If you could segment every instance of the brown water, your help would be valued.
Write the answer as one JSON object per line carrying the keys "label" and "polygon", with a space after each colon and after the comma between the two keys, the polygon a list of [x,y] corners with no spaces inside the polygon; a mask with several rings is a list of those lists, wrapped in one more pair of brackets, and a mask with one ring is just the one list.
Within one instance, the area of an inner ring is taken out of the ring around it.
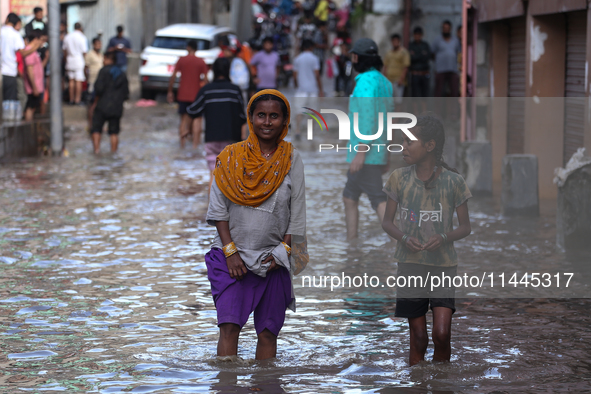
{"label": "brown water", "polygon": [[[0,392],[102,392],[339,393],[414,393],[591,392],[591,322],[588,298],[530,298],[545,294],[521,292],[511,300],[500,290],[487,298],[481,288],[460,301],[452,325],[452,363],[444,364],[425,363],[411,368],[407,366],[408,332],[405,321],[394,317],[395,290],[366,288],[345,289],[303,288],[296,279],[297,313],[289,312],[279,339],[278,359],[264,362],[254,362],[255,334],[251,320],[241,335],[239,353],[243,362],[219,362],[215,356],[217,337],[216,317],[203,258],[215,230],[204,223],[208,170],[201,154],[177,150],[175,109],[162,107],[127,111],[119,155],[94,157],[81,124],[72,133],[68,147],[72,157],[27,159],[0,166],[0,385]],[[392,259],[393,247],[377,222],[367,200],[362,200],[360,239],[357,244],[346,244],[341,196],[346,170],[343,156],[303,152],[307,178],[309,240],[311,260],[306,275],[368,274],[383,277],[396,273]],[[587,292],[588,256],[564,256],[554,252],[555,222],[552,203],[543,207],[543,216],[535,219],[513,219],[501,217],[495,198],[475,198],[470,204],[474,234],[457,244],[461,272],[535,270],[558,268],[577,273],[578,294]]]}

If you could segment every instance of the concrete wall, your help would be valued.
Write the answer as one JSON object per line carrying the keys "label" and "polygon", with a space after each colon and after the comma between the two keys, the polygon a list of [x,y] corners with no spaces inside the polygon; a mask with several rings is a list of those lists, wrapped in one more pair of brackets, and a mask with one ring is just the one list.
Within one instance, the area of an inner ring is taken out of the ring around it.
{"label": "concrete wall", "polygon": [[40,144],[49,144],[50,124],[49,119],[43,119],[32,122],[5,122],[0,125],[0,160],[30,156],[34,156],[38,155]]}
{"label": "concrete wall", "polygon": [[566,41],[565,18],[564,14],[557,14],[534,16],[528,14],[526,22],[527,37],[526,42],[526,96],[533,98],[526,100],[525,111],[525,127],[524,152],[537,155],[539,162],[538,182],[540,198],[557,198],[557,189],[553,182],[554,169],[563,165],[564,111],[564,105],[562,100],[536,100],[537,97],[564,97],[565,85],[565,45]]}

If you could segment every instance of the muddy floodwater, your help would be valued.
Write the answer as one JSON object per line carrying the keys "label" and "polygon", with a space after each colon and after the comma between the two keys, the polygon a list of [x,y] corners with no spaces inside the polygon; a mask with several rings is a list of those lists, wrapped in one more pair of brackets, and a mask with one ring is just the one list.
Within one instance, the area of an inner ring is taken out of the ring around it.
{"label": "muddy floodwater", "polygon": [[[119,155],[91,156],[91,146],[81,123],[70,130],[69,158],[33,158],[0,165],[0,393],[32,392],[233,393],[420,393],[591,392],[591,302],[587,298],[546,297],[526,298],[483,297],[477,292],[459,300],[452,324],[452,362],[444,365],[427,362],[411,368],[406,364],[409,338],[406,320],[394,317],[395,289],[303,287],[296,276],[297,314],[289,311],[278,341],[278,359],[264,362],[253,361],[256,343],[252,318],[241,334],[239,354],[243,361],[223,362],[215,358],[218,330],[204,259],[215,229],[206,224],[208,170],[201,151],[178,151],[175,108],[163,107],[129,110],[124,121]],[[316,276],[366,273],[384,278],[395,273],[392,244],[382,230],[366,198],[361,203],[360,242],[346,244],[341,194],[347,168],[343,154],[319,154],[307,147],[302,153],[306,168],[310,265],[303,274]],[[543,203],[541,218],[506,218],[499,215],[498,198],[481,198],[470,200],[473,234],[457,244],[460,272],[485,265],[489,271],[507,272],[540,270],[557,265],[585,275],[589,256],[565,256],[555,252],[555,203]],[[427,359],[434,352],[430,344]]]}

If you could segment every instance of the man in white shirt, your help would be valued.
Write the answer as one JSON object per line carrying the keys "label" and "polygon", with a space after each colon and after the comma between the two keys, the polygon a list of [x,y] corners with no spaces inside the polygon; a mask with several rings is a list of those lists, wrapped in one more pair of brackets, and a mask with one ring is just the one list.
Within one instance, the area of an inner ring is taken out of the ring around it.
{"label": "man in white shirt", "polygon": [[15,13],[10,13],[7,17],[5,24],[0,30],[0,34],[1,66],[3,85],[3,101],[18,101],[17,77],[18,73],[16,54],[20,52],[23,58],[34,52],[38,49],[38,43],[26,49],[24,41],[18,31],[22,25],[20,18]]}
{"label": "man in white shirt", "polygon": [[[305,38],[302,42],[302,52],[294,59],[293,64],[294,87],[296,88],[295,96],[295,101],[298,107],[316,107],[316,97],[323,97],[323,90],[320,72],[321,67],[319,57],[312,52],[315,46],[314,41]],[[300,132],[301,114],[296,115],[295,139],[298,140],[301,138]]]}
{"label": "man in white shirt", "polygon": [[70,104],[76,105],[80,105],[82,92],[82,84],[85,80],[85,75],[84,71],[85,67],[85,56],[88,51],[88,41],[82,31],[82,27],[80,23],[76,23],[74,26],[75,30],[65,36],[63,44],[64,55],[66,59],[66,67],[65,67],[69,81]]}

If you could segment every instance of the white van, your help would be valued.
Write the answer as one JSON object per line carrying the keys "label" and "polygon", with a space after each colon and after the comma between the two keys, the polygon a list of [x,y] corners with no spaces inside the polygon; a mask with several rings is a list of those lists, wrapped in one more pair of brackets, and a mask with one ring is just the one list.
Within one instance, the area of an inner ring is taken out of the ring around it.
{"label": "white van", "polygon": [[[158,92],[167,92],[169,81],[176,63],[180,57],[187,55],[187,41],[194,39],[197,43],[197,56],[202,58],[210,66],[219,57],[221,50],[218,44],[221,37],[229,35],[235,35],[230,28],[203,24],[174,24],[157,31],[152,45],[145,48],[141,54],[141,64],[139,72],[141,82],[142,98],[153,99]],[[178,86],[178,77],[175,86],[175,90]]]}

